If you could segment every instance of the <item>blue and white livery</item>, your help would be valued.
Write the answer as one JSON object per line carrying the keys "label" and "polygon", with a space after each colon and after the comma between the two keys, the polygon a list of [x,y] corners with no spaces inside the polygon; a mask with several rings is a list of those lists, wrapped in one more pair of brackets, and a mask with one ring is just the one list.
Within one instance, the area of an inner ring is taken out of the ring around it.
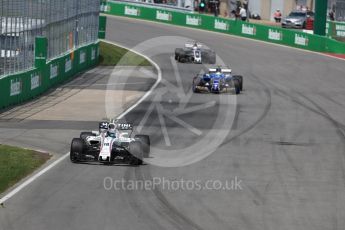
{"label": "blue and white livery", "polygon": [[210,68],[208,72],[209,73],[198,75],[193,78],[192,87],[193,92],[198,93],[203,92],[218,93],[227,92],[233,90],[236,94],[240,94],[243,88],[243,77],[239,75],[232,75],[232,70],[229,68],[215,67],[217,68]]}

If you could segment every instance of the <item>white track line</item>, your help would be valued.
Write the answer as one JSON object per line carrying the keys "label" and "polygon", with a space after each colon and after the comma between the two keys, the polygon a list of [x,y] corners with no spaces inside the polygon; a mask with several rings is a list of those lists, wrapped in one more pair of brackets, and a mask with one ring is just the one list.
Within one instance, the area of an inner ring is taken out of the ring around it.
{"label": "white track line", "polygon": [[150,58],[145,55],[141,54],[136,51],[122,45],[120,45],[116,43],[104,40],[101,41],[111,44],[127,49],[136,54],[145,58],[157,69],[158,73],[158,77],[155,83],[150,89],[150,90],[146,92],[144,96],[133,105],[117,117],[117,119],[121,119],[131,111],[143,101],[147,98],[158,85],[162,79],[162,73],[160,68],[157,63],[156,63]]}
{"label": "white track line", "polygon": [[[158,72],[158,77],[155,83],[150,89],[150,90],[146,92],[144,96],[133,105],[118,116],[117,119],[121,119],[147,98],[158,85],[162,79],[162,73],[160,68],[157,63],[156,63],[150,58],[145,55],[141,54],[136,51],[126,47],[109,41],[103,40],[101,41],[118,46],[127,49],[132,52],[147,59],[157,70]],[[69,152],[68,152],[46,167],[34,175],[29,178],[18,186],[3,197],[0,199],[0,203],[1,205],[6,201],[12,197],[17,193],[23,189],[34,181],[42,175],[44,174],[57,165],[69,156]]]}
{"label": "white track line", "polygon": [[13,196],[24,188],[35,180],[42,175],[61,162],[67,157],[69,156],[69,153],[66,153],[51,164],[46,167],[40,171],[36,174],[29,178],[17,187],[0,199],[0,204],[2,204],[7,200]]}

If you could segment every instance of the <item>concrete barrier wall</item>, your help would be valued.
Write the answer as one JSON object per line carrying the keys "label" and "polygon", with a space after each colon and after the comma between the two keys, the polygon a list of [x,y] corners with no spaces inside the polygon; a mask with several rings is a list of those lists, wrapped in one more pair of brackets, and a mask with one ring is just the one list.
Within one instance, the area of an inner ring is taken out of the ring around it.
{"label": "concrete barrier wall", "polygon": [[4,108],[13,105],[32,99],[43,93],[52,87],[65,81],[78,73],[86,70],[98,64],[99,54],[99,46],[98,42],[80,47],[79,49],[69,52],[62,56],[49,61],[46,58],[46,38],[36,38],[35,63],[35,68],[26,72],[18,73],[0,78],[0,108]]}

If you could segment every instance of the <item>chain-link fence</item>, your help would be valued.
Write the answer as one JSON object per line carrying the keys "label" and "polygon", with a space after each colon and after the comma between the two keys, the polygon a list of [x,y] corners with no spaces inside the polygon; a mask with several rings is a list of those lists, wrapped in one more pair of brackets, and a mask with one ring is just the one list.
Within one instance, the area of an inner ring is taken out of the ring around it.
{"label": "chain-link fence", "polygon": [[34,45],[36,36],[46,36],[48,40],[48,59],[52,59],[80,46],[91,43],[97,40],[98,34],[99,4],[99,0],[0,0],[0,49],[1,53],[0,60],[0,76],[9,74],[29,69],[34,66]]}

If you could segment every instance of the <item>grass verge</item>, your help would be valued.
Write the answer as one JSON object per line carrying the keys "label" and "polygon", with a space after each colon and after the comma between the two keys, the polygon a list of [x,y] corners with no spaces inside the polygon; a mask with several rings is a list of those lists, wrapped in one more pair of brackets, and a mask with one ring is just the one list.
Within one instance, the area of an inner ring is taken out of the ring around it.
{"label": "grass verge", "polygon": [[100,65],[105,66],[113,66],[117,65],[124,66],[151,66],[151,63],[143,57],[125,49],[105,42],[100,41]]}
{"label": "grass verge", "polygon": [[0,194],[6,190],[31,173],[46,162],[51,156],[47,154],[25,149],[4,145],[0,145]]}

